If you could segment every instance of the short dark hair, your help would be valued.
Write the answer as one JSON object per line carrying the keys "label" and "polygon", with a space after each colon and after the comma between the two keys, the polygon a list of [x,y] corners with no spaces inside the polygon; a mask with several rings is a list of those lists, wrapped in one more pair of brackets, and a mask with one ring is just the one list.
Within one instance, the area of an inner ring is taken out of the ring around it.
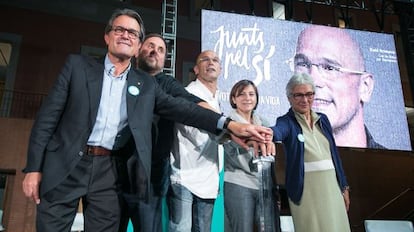
{"label": "short dark hair", "polygon": [[144,38],[143,43],[148,39],[154,37],[159,38],[163,41],[167,51],[168,51],[168,48],[169,44],[165,38],[160,34],[156,33],[150,33],[146,35],[145,36],[145,40]]}
{"label": "short dark hair", "polygon": [[135,11],[131,9],[116,9],[113,13],[108,22],[105,28],[105,34],[107,34],[112,30],[113,22],[117,17],[124,15],[134,18],[138,23],[140,27],[139,38],[141,42],[144,40],[145,30],[143,21],[140,15]]}
{"label": "short dark hair", "polygon": [[232,108],[235,109],[237,108],[236,104],[232,101],[232,97],[236,97],[240,95],[240,94],[247,86],[251,85],[254,89],[256,96],[257,99],[256,104],[254,107],[254,111],[256,109],[259,101],[259,95],[258,90],[256,86],[252,81],[245,79],[238,81],[232,88],[230,94],[230,103]]}

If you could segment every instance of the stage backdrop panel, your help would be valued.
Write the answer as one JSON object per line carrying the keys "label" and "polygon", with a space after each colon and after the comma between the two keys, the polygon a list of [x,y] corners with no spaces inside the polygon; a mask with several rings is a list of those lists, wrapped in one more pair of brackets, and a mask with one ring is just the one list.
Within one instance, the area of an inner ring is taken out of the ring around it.
{"label": "stage backdrop panel", "polygon": [[[202,10],[201,44],[202,50],[214,50],[218,55],[221,61],[222,71],[219,82],[221,105],[223,112],[228,113],[231,109],[228,97],[232,86],[241,79],[250,79],[258,86],[260,98],[257,112],[265,118],[273,126],[277,117],[285,114],[290,107],[285,92],[286,83],[293,73],[290,68],[287,61],[293,57],[295,53],[296,44],[299,33],[310,24],[252,16],[206,10]],[[411,150],[411,146],[400,78],[396,52],[393,35],[345,29],[358,42],[362,50],[366,65],[366,71],[373,74],[375,84],[372,96],[369,102],[364,105],[365,124],[377,142],[389,149],[396,150]],[[343,147],[350,147],[350,144],[336,144]]]}

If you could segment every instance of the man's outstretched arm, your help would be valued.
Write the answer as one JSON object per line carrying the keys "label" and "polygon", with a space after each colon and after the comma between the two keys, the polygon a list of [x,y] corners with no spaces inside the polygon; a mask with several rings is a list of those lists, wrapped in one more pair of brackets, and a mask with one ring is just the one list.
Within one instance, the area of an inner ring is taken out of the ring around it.
{"label": "man's outstretched arm", "polygon": [[258,148],[260,148],[264,154],[275,154],[275,150],[271,146],[273,135],[273,131],[269,128],[261,126],[256,125],[237,122],[230,120],[227,125],[225,129],[227,129],[230,133],[232,140],[247,150],[249,147],[249,142],[254,141],[262,145]]}

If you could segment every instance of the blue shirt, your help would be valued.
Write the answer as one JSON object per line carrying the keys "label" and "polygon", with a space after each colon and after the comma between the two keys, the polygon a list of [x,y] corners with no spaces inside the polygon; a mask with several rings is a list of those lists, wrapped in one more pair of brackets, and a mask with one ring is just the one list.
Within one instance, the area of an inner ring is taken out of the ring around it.
{"label": "blue shirt", "polygon": [[126,92],[126,77],[130,69],[131,65],[122,73],[118,76],[114,76],[115,67],[111,62],[107,55],[105,58],[105,70],[103,76],[103,83],[101,97],[98,111],[96,121],[91,134],[88,140],[88,145],[99,146],[112,150],[118,132],[122,130],[127,124]]}

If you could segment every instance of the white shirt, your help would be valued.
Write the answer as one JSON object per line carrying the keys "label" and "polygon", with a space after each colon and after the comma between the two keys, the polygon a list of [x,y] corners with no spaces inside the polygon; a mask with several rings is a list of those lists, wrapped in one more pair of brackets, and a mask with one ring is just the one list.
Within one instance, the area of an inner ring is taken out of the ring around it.
{"label": "white shirt", "polygon": [[[211,199],[216,198],[219,192],[219,173],[222,168],[223,152],[222,146],[217,143],[214,136],[202,130],[190,126],[186,126],[182,124],[175,123],[175,136],[171,156],[171,172],[170,179],[172,183],[178,183],[185,187],[198,197],[206,199]],[[220,110],[218,98],[218,91],[213,95],[208,88],[198,80],[190,83],[186,88],[187,91],[203,99],[219,112]]]}

